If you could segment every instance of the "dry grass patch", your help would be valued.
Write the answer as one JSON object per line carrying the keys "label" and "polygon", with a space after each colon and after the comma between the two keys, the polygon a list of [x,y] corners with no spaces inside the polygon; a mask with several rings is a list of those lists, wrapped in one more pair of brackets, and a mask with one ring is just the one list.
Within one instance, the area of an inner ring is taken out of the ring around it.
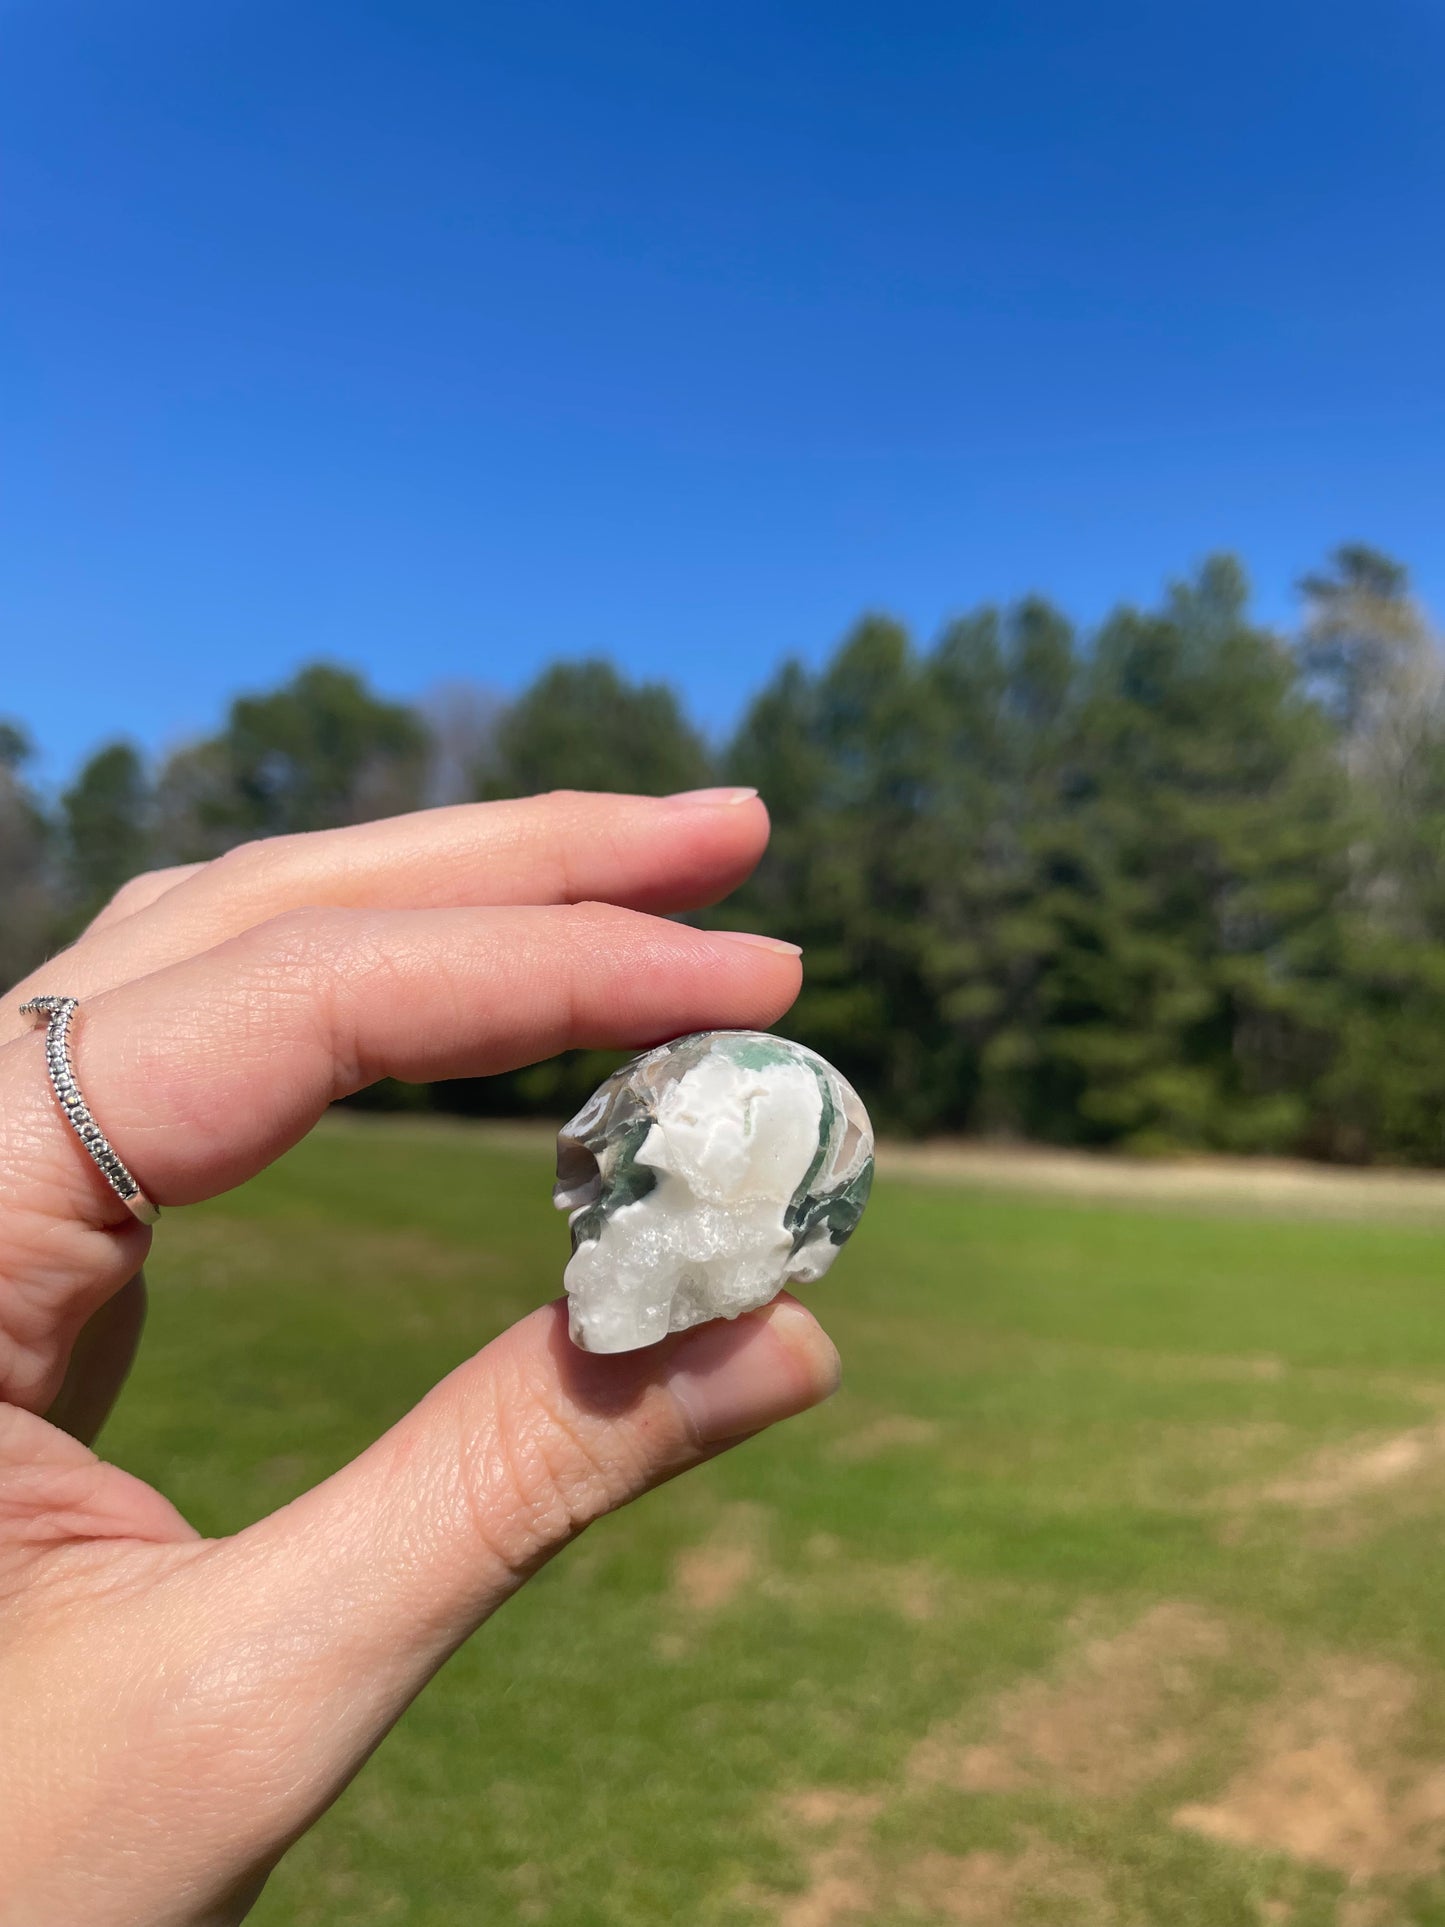
{"label": "dry grass patch", "polygon": [[[807,1877],[801,1893],[783,1898],[761,1896],[781,1927],[874,1927],[874,1923],[957,1923],[977,1927],[1055,1921],[1066,1927],[1126,1927],[1126,1908],[1105,1867],[1030,1830],[1009,1850],[923,1851],[905,1862],[879,1844],[877,1824],[919,1791],[941,1786],[966,1794],[1062,1796],[1093,1803],[1147,1796],[1192,1761],[1200,1763],[1229,1730],[1231,1702],[1219,1696],[1219,1666],[1259,1641],[1190,1603],[1171,1601],[1112,1633],[1084,1632],[1049,1677],[1026,1680],[996,1699],[981,1729],[959,1717],[934,1728],[916,1745],[896,1789],[805,1789],[782,1802],[782,1817],[800,1843]],[[1303,1662],[1273,1643],[1266,1657],[1277,1677],[1291,1682],[1259,1711],[1234,1753],[1239,1765],[1214,1796],[1159,1814],[1159,1820],[1228,1848],[1279,1856],[1301,1870],[1323,1868],[1348,1883],[1336,1913],[1337,1927],[1397,1927],[1402,1889],[1445,1874],[1445,1766],[1422,1756],[1417,1740],[1426,1682],[1394,1663],[1330,1654]],[[1289,1923],[1297,1910],[1278,1897],[1257,1900],[1260,1923]]]}
{"label": "dry grass patch", "polygon": [[1124,1631],[1083,1639],[1052,1678],[1028,1680],[1006,1693],[996,1704],[981,1739],[958,1719],[937,1727],[916,1745],[907,1774],[914,1784],[939,1784],[967,1792],[1067,1791],[1092,1797],[1123,1797],[1173,1771],[1192,1755],[1207,1710],[1210,1669],[1229,1652],[1228,1632],[1222,1623],[1196,1606],[1173,1601],[1155,1606]]}
{"label": "dry grass patch", "polygon": [[884,1811],[885,1802],[881,1794],[838,1788],[820,1788],[799,1791],[785,1797],[781,1803],[781,1810],[785,1816],[807,1829],[829,1829],[846,1822],[851,1826],[868,1825]]}
{"label": "dry grass patch", "polygon": [[753,1896],[761,1907],[776,1907],[780,1927],[836,1927],[870,1918],[877,1890],[877,1871],[866,1831],[886,1806],[881,1795],[834,1788],[817,1788],[797,1792],[782,1801],[781,1813],[794,1827],[831,1836],[806,1852],[807,1881],[803,1891],[776,1902],[768,1895]]}
{"label": "dry grass patch", "polygon": [[[958,1923],[960,1927],[1010,1927],[1010,1923],[1045,1919],[1074,1927],[1126,1927],[1111,1901],[1103,1872],[1076,1853],[1030,1833],[1015,1851],[980,1849],[961,1854],[929,1850],[901,1863],[882,1857],[868,1831],[887,1805],[880,1795],[817,1788],[793,1795],[783,1803],[783,1813],[794,1825],[828,1835],[806,1852],[807,1881],[800,1893],[771,1901],[778,1927],[877,1927],[881,1922]],[[760,1906],[769,1904],[766,1896],[750,1895]]]}
{"label": "dry grass patch", "polygon": [[979,1849],[963,1855],[934,1852],[923,1855],[903,1872],[898,1894],[905,1913],[924,1920],[957,1923],[962,1927],[1004,1927],[1019,1920],[1056,1922],[1061,1927],[1124,1927],[1124,1918],[1114,1904],[1101,1871],[1081,1855],[1036,1836],[1015,1853]]}
{"label": "dry grass patch", "polygon": [[1261,1531],[1278,1531],[1278,1516],[1270,1508],[1287,1508],[1302,1516],[1294,1528],[1310,1546],[1339,1547],[1357,1543],[1376,1530],[1407,1517],[1435,1515],[1445,1494],[1445,1420],[1434,1419],[1392,1434],[1372,1432],[1318,1450],[1290,1470],[1263,1481],[1240,1482],[1226,1488],[1217,1502],[1223,1509],[1222,1542],[1234,1545]]}
{"label": "dry grass patch", "polygon": [[935,1444],[941,1435],[941,1427],[935,1422],[913,1414],[889,1412],[834,1442],[829,1455],[838,1463],[853,1464],[873,1459],[891,1450],[927,1448]]}
{"label": "dry grass patch", "polygon": [[[944,1596],[941,1575],[925,1561],[894,1563],[858,1559],[834,1534],[813,1533],[786,1568],[774,1557],[770,1542],[774,1522],[767,1508],[742,1502],[726,1507],[705,1539],[681,1552],[674,1561],[671,1578],[671,1600],[688,1622],[706,1621],[747,1593],[807,1615],[836,1611],[879,1610],[913,1625],[931,1622],[941,1612]],[[658,1656],[676,1659],[691,1647],[687,1632],[675,1629],[659,1635]]]}
{"label": "dry grass patch", "polygon": [[1389,1437],[1374,1436],[1329,1449],[1317,1455],[1298,1472],[1270,1484],[1259,1496],[1265,1500],[1309,1510],[1332,1508],[1394,1488],[1445,1465],[1445,1423],[1417,1427]]}
{"label": "dry grass patch", "polygon": [[1245,1209],[1312,1217],[1400,1219],[1427,1223],[1445,1218],[1445,1179],[1439,1172],[1398,1169],[1356,1170],[1283,1159],[1220,1156],[1135,1160],[1121,1154],[1064,1150],[1041,1146],[940,1139],[924,1143],[884,1142],[876,1147],[879,1172],[915,1179],[1136,1206]]}
{"label": "dry grass patch", "polygon": [[789,1574],[771,1573],[764,1584],[769,1596],[805,1610],[821,1611],[844,1605],[850,1610],[878,1608],[916,1625],[938,1617],[944,1602],[944,1581],[935,1567],[922,1560],[893,1563],[860,1558],[835,1535],[815,1532],[805,1542],[802,1558]]}
{"label": "dry grass patch", "polygon": [[1400,1667],[1386,1663],[1336,1659],[1323,1663],[1308,1695],[1285,1698],[1263,1712],[1255,1724],[1248,1761],[1215,1800],[1182,1806],[1173,1817],[1177,1826],[1226,1844],[1284,1854],[1297,1861],[1328,1867],[1355,1883],[1381,1879],[1416,1879],[1439,1874],[1445,1863],[1445,1767],[1413,1758],[1408,1749],[1411,1720],[1418,1697],[1418,1682]]}
{"label": "dry grass patch", "polygon": [[691,1615],[710,1615],[726,1607],[757,1578],[764,1559],[768,1524],[767,1510],[759,1506],[741,1503],[727,1507],[705,1541],[680,1553],[673,1567],[673,1591],[676,1601]]}

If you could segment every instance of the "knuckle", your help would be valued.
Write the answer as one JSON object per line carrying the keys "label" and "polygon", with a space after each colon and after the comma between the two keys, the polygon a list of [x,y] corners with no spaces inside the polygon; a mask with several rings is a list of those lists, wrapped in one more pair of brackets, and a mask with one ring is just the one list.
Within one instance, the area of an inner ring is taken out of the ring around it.
{"label": "knuckle", "polygon": [[354,914],[326,907],[303,905],[288,908],[273,915],[251,932],[249,946],[257,956],[259,973],[264,977],[268,989],[274,991],[291,984],[314,994],[327,986],[335,976],[353,933],[349,926],[355,921]]}
{"label": "knuckle", "polygon": [[516,829],[527,846],[528,855],[541,896],[536,900],[558,903],[574,903],[584,894],[589,879],[594,887],[599,869],[627,871],[635,861],[635,842],[627,833],[628,798],[614,794],[559,787],[534,794],[522,803],[529,815]]}
{"label": "knuckle", "polygon": [[204,866],[200,864],[178,864],[156,867],[140,873],[121,884],[86,926],[86,935],[101,931],[149,909],[179,884],[188,879]]}
{"label": "knuckle", "polygon": [[367,1011],[380,996],[405,997],[412,987],[408,959],[383,939],[386,926],[373,911],[338,906],[308,906],[282,910],[253,932],[259,951],[258,969],[271,1006],[288,997],[305,1003],[307,1032],[322,1044],[332,1061],[337,1094],[360,1088],[380,1074],[367,1047]]}
{"label": "knuckle", "polygon": [[164,887],[165,872],[159,868],[138,874],[120,885],[105,907],[105,914],[114,917],[126,915],[150,900]]}
{"label": "knuckle", "polygon": [[147,908],[159,898],[184,871],[184,866],[154,868],[137,874],[120,885],[91,920],[86,929],[92,932],[123,920]]}
{"label": "knuckle", "polygon": [[281,911],[247,933],[245,941],[250,957],[248,1000],[266,1011],[268,1024],[274,1027],[278,1010],[289,1004],[302,1005],[310,1014],[310,1023],[328,1034],[335,1029],[335,1012],[345,974],[345,961],[356,913],[304,906]]}
{"label": "knuckle", "polygon": [[543,887],[548,897],[555,902],[570,903],[576,901],[580,871],[579,846],[586,839],[595,839],[596,829],[589,806],[596,801],[580,790],[559,788],[546,793],[537,799],[543,807],[541,846],[534,859],[542,875]]}
{"label": "knuckle", "polygon": [[245,843],[225,850],[211,859],[207,866],[208,880],[230,887],[240,883],[247,878],[255,866],[255,853],[261,846],[256,843]]}
{"label": "knuckle", "polygon": [[591,1523],[642,1491],[651,1480],[640,1450],[623,1425],[600,1426],[584,1416],[563,1410],[532,1386],[499,1400],[491,1415],[485,1448],[478,1450],[475,1441],[460,1456],[467,1486],[466,1501],[477,1534],[511,1571],[524,1574]]}
{"label": "knuckle", "polygon": [[265,888],[269,878],[284,861],[286,847],[291,839],[284,837],[258,839],[237,845],[214,858],[208,867],[211,880],[225,891],[242,890],[248,893]]}
{"label": "knuckle", "polygon": [[357,912],[327,906],[305,905],[288,907],[260,923],[250,934],[269,970],[282,974],[323,971],[334,966],[339,956],[355,941],[362,918]]}

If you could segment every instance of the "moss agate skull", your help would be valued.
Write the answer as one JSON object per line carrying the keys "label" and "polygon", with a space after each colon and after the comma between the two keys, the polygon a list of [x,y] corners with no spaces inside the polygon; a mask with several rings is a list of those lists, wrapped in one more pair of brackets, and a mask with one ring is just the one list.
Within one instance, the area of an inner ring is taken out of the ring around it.
{"label": "moss agate skull", "polygon": [[641,1055],[605,1081],[559,1135],[554,1204],[569,1213],[573,1252],[565,1274],[572,1340],[585,1351],[604,1353],[631,1351],[708,1320],[733,1317],[768,1303],[786,1284],[810,1284],[822,1276],[862,1215],[873,1176],[873,1133],[859,1097],[831,1065],[805,1047],[765,1033],[724,1031],[686,1036]]}

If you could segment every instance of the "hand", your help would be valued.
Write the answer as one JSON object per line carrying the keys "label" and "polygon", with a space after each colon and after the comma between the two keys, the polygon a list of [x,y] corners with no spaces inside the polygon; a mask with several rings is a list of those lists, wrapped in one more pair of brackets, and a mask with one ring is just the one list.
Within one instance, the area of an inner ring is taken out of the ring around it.
{"label": "hand", "polygon": [[257,844],[205,865],[131,883],[77,943],[0,1003],[0,1761],[0,1923],[13,1927],[212,1927],[242,1918],[284,1848],[325,1809],[446,1656],[551,1554],[599,1515],[834,1389],[837,1355],[807,1313],[791,1302],[624,1357],[590,1358],[572,1349],[559,1306],[541,1308],[465,1362],[360,1458],[296,1501],[227,1540],[203,1541],[162,1496],[87,1448],[123,1379],[139,1332],[148,1231],[129,1216],[66,1126],[46,1079],[42,1036],[16,1014],[28,995],[76,995],[76,1075],[98,1123],[159,1205],[185,1205],[239,1185],[303,1136],[332,1100],[388,1074],[415,1080],[499,1072],[573,1045],[641,1047],[696,1028],[766,1026],[795,998],[800,965],[788,946],[691,930],[655,914],[715,900],[748,874],[767,840],[766,811],[745,792],[660,800],[574,795],[442,810],[353,829]]}

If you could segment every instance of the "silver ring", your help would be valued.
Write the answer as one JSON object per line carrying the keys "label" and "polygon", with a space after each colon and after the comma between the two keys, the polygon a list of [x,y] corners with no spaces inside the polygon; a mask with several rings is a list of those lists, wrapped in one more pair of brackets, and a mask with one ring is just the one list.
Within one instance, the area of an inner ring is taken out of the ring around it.
{"label": "silver ring", "polygon": [[20,1014],[47,1024],[46,1055],[50,1081],[66,1118],[88,1155],[133,1216],[143,1224],[153,1225],[161,1215],[158,1207],[150,1200],[94,1120],[75,1080],[70,1051],[70,1032],[78,1001],[72,997],[40,996],[21,1006]]}

